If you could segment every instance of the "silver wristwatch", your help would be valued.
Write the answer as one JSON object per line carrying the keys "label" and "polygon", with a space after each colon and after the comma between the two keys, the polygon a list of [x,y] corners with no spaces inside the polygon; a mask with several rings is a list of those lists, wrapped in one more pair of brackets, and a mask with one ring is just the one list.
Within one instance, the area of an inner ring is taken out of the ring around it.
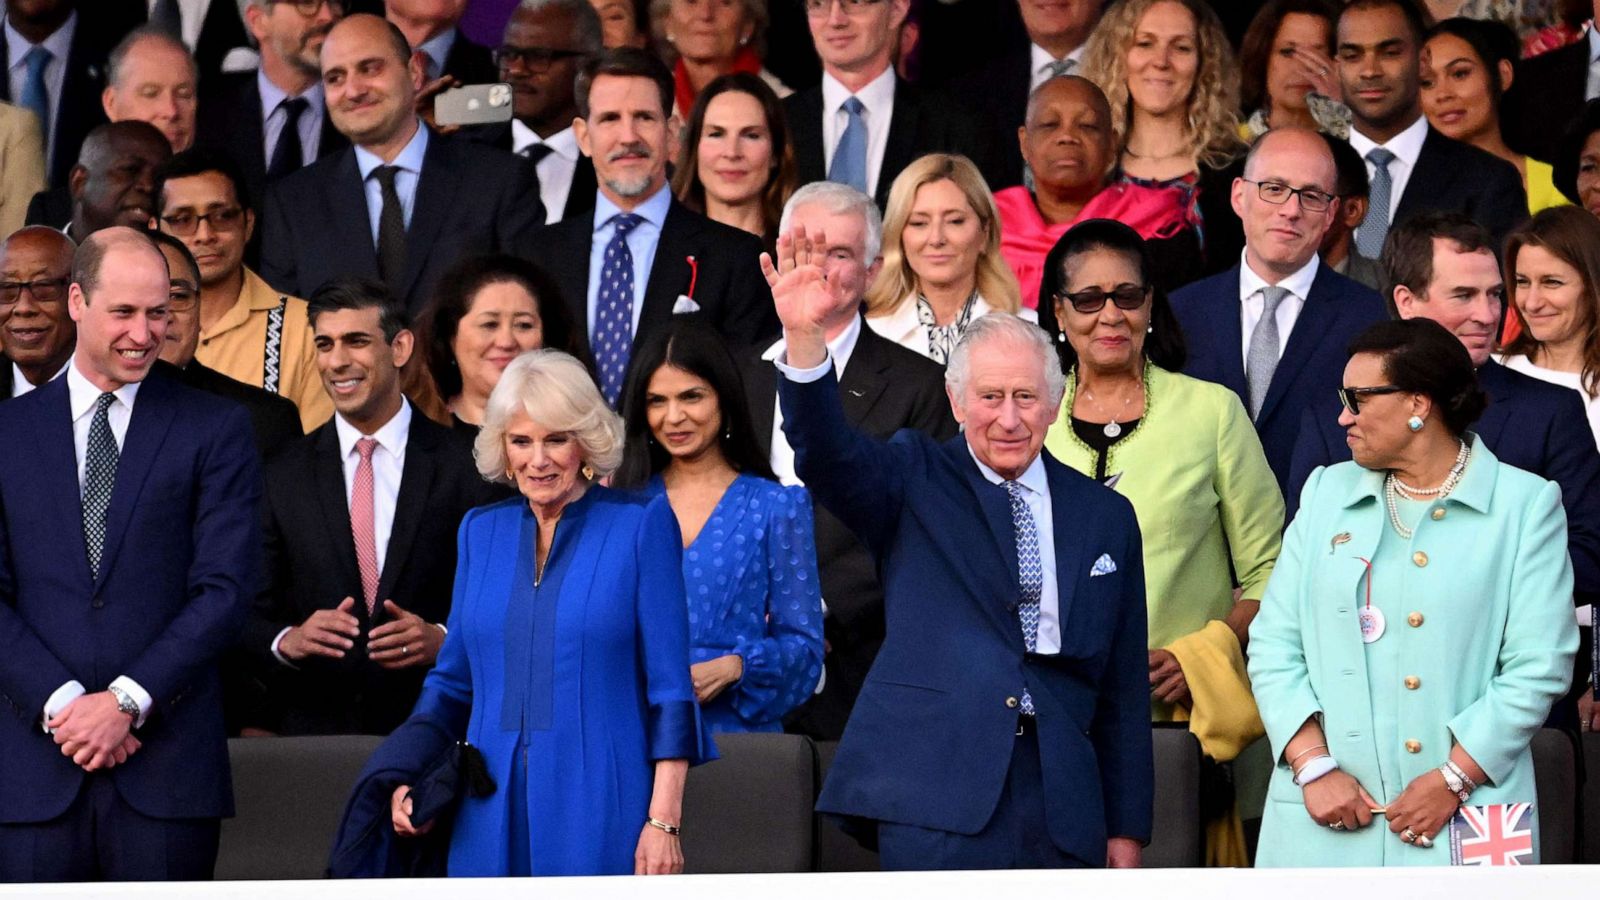
{"label": "silver wristwatch", "polygon": [[117,708],[119,712],[129,715],[133,721],[137,722],[141,712],[139,705],[128,693],[118,686],[112,686],[107,689],[117,701]]}
{"label": "silver wristwatch", "polygon": [[1437,771],[1442,775],[1448,789],[1457,796],[1459,801],[1465,805],[1471,792],[1464,780],[1448,763],[1439,767]]}

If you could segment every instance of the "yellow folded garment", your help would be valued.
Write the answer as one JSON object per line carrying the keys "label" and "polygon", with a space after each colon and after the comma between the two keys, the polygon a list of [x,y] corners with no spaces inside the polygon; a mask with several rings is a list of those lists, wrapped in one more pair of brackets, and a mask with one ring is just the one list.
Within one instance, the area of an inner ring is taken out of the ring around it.
{"label": "yellow folded garment", "polygon": [[1202,629],[1178,639],[1165,648],[1175,656],[1183,671],[1192,699],[1192,708],[1174,707],[1174,721],[1188,721],[1190,730],[1199,741],[1205,754],[1218,762],[1230,761],[1265,732],[1250,686],[1241,649],[1233,631],[1221,620],[1212,620]]}

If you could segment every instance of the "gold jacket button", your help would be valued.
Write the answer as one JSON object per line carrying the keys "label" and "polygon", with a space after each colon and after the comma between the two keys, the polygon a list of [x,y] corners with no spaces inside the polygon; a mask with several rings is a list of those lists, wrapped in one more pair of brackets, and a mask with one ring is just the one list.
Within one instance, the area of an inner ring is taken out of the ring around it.
{"label": "gold jacket button", "polygon": [[1422,746],[1420,742],[1414,739],[1410,740],[1407,740],[1404,745],[1407,752],[1414,754],[1420,753]]}
{"label": "gold jacket button", "polygon": [[1424,621],[1424,616],[1419,612],[1411,612],[1407,618],[1408,624],[1412,627],[1420,627]]}
{"label": "gold jacket button", "polygon": [[1412,558],[1415,565],[1419,567],[1427,567],[1429,559],[1426,552],[1418,551],[1414,553]]}
{"label": "gold jacket button", "polygon": [[1420,686],[1420,679],[1416,676],[1406,676],[1404,680],[1405,687],[1409,690],[1417,690]]}
{"label": "gold jacket button", "polygon": [[1019,707],[1020,701],[1015,697],[1006,697],[1005,704],[1008,708],[1015,709]]}
{"label": "gold jacket button", "polygon": [[1431,518],[1436,521],[1441,520],[1446,517],[1446,511],[1444,507],[1434,508],[1431,514]]}

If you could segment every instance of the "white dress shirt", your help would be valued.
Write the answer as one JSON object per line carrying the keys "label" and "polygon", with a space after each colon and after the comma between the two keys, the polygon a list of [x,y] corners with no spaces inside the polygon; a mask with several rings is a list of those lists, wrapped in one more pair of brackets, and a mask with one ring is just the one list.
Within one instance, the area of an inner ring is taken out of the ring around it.
{"label": "white dress shirt", "polygon": [[[270,165],[278,141],[287,122],[288,113],[278,107],[290,95],[269,80],[263,70],[258,69],[256,77],[262,104],[264,162]],[[327,107],[321,82],[315,82],[298,96],[308,100],[308,106],[300,115],[297,126],[302,151],[301,166],[318,159],[322,129]]]}
{"label": "white dress shirt", "polygon": [[896,81],[892,65],[853,95],[843,84],[825,71],[822,77],[824,166],[831,165],[834,153],[848,123],[849,116],[842,106],[852,95],[864,105],[862,116],[867,130],[866,166],[867,178],[867,194],[875,196],[877,189],[893,112]]}
{"label": "white dress shirt", "polygon": [[[770,444],[770,466],[782,485],[804,485],[794,469],[794,450],[788,443],[782,428],[783,420],[781,406],[774,395],[774,411],[772,432]],[[834,363],[836,379],[842,380],[843,374],[859,338],[862,326],[860,316],[855,316],[839,335],[826,343],[829,354]],[[786,342],[781,338],[762,353],[762,360],[775,361],[785,354]]]}
{"label": "white dress shirt", "polygon": [[512,119],[512,151],[520,155],[528,148],[540,144],[548,144],[552,151],[536,164],[541,199],[546,211],[546,224],[555,224],[562,219],[581,152],[578,147],[574,130],[569,127],[544,139],[520,120]]}
{"label": "white dress shirt", "polygon": [[1600,31],[1591,23],[1587,35],[1587,45],[1589,49],[1589,61],[1585,95],[1585,100],[1592,100],[1600,95]]}
{"label": "white dress shirt", "polygon": [[[80,492],[84,489],[87,445],[98,399],[103,391],[91,383],[75,363],[75,357],[65,369],[73,431],[74,449]],[[140,383],[135,382],[124,385],[113,392],[116,399],[107,409],[108,423],[119,452],[124,445]],[[80,681],[72,680],[59,687],[46,701],[42,722],[47,722],[88,691]],[[124,675],[111,680],[110,687],[120,688],[135,701],[140,710],[133,727],[143,726],[154,702],[146,690],[132,679]],[[43,730],[52,733],[46,724]]]}
{"label": "white dress shirt", "polygon": [[[1025,489],[1025,500],[1034,519],[1043,576],[1040,605],[1040,619],[1035,653],[1048,655],[1059,654],[1061,647],[1061,634],[1059,616],[1059,594],[1056,575],[1052,507],[1047,476],[1041,456],[1037,456],[1017,480]],[[796,383],[810,383],[822,378],[833,363],[831,356],[813,368],[798,369],[788,364],[785,351],[772,360],[782,376]],[[968,450],[983,477],[993,484],[1000,485],[1005,481],[999,474],[978,460],[969,443]]]}
{"label": "white dress shirt", "polygon": [[[180,39],[192,52],[194,51],[212,0],[177,0],[180,17]],[[146,15],[152,15],[159,0],[146,0]]]}
{"label": "white dress shirt", "polygon": [[[18,365],[12,362],[12,398],[15,399],[35,390],[36,386],[27,379]],[[71,364],[70,357],[68,361],[48,380],[52,381],[61,376]]]}
{"label": "white dress shirt", "polygon": [[[631,211],[643,219],[626,235],[625,240],[633,261],[633,295],[631,331],[637,337],[643,301],[663,227],[672,202],[670,185],[663,185],[656,193]],[[611,219],[623,211],[597,189],[591,245],[586,301],[587,321],[592,329],[597,320],[596,314],[601,275],[604,269],[605,251],[616,229]]]}
{"label": "white dress shirt", "polygon": [[[1299,315],[1302,311],[1318,269],[1320,258],[1314,253],[1308,263],[1276,284],[1289,292],[1278,305],[1275,317],[1278,327],[1279,342],[1278,351],[1280,359]],[[1241,357],[1247,366],[1251,338],[1262,316],[1265,306],[1264,289],[1272,285],[1253,271],[1246,258],[1241,258],[1240,274]]]}
{"label": "white dress shirt", "polygon": [[[400,168],[395,177],[395,190],[401,202],[405,226],[409,229],[415,205],[415,197],[429,139],[428,128],[419,121],[415,135],[390,164]],[[362,147],[356,146],[354,150],[359,173],[364,187],[373,245],[377,246],[383,202],[381,184],[372,174],[376,168],[385,164],[381,158]]]}
{"label": "white dress shirt", "polygon": [[[1376,143],[1355,128],[1350,129],[1348,141],[1365,162],[1368,152],[1381,145],[1396,156],[1387,167],[1391,177],[1390,207],[1387,212],[1389,221],[1393,222],[1396,209],[1420,156],[1429,128],[1426,118],[1420,115],[1414,123],[1382,145]],[[1373,177],[1376,168],[1371,162],[1366,161],[1369,178]]]}
{"label": "white dress shirt", "polygon": [[[1049,78],[1058,60],[1048,51],[1036,44],[1030,43],[1030,94]],[[1065,74],[1079,74],[1078,69],[1085,46],[1081,44],[1060,60],[1074,63]]]}
{"label": "white dress shirt", "polygon": [[[58,29],[40,44],[53,55],[43,71],[51,117],[44,134],[47,172],[54,158],[56,125],[59,118],[67,64],[78,18],[75,10]],[[11,102],[20,104],[27,78],[27,67],[23,58],[34,45],[15,30],[7,18],[3,29],[8,51],[8,77]]]}

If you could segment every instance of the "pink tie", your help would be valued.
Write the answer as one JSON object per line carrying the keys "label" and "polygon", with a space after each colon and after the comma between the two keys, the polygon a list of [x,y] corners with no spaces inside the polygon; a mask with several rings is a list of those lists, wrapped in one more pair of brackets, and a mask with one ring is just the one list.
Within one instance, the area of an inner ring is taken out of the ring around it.
{"label": "pink tie", "polygon": [[379,572],[375,531],[373,453],[377,446],[375,438],[363,437],[357,441],[356,448],[360,458],[354,481],[350,505],[351,525],[366,607],[370,616],[374,611],[378,592]]}

